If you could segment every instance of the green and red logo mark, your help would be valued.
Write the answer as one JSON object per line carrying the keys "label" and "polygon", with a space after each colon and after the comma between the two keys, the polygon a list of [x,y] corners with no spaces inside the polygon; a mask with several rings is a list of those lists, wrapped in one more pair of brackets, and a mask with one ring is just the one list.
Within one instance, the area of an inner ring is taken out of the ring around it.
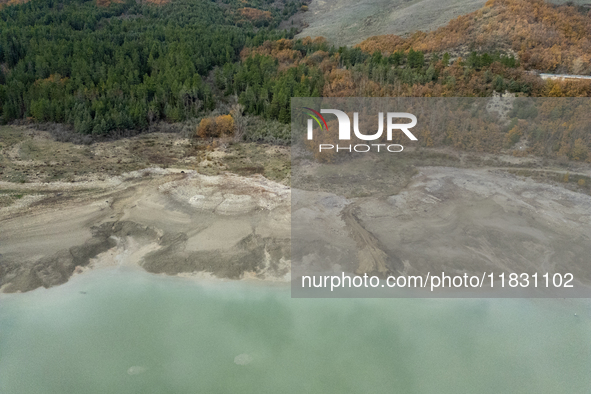
{"label": "green and red logo mark", "polygon": [[319,119],[319,117],[322,121],[326,130],[327,131],[328,131],[328,127],[326,122],[323,116],[318,112],[313,109],[306,107],[304,107],[305,112],[310,116],[317,122],[321,129],[322,130],[324,130],[323,126]]}

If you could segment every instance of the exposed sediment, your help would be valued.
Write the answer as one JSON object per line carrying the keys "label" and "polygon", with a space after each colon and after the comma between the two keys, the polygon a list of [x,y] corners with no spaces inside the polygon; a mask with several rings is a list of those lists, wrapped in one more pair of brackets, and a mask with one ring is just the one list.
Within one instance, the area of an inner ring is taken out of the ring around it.
{"label": "exposed sediment", "polygon": [[347,273],[375,275],[381,277],[388,275],[422,275],[444,272],[449,275],[495,273],[571,273],[577,283],[588,287],[591,283],[591,271],[588,258],[591,247],[591,196],[586,193],[571,191],[557,184],[540,183],[528,178],[519,177],[500,169],[481,168],[473,169],[442,167],[418,167],[410,183],[398,193],[389,195],[376,192],[371,196],[346,199],[334,194],[293,189],[292,236],[292,275],[296,278],[302,275],[321,275]]}
{"label": "exposed sediment", "polygon": [[52,195],[45,196],[47,204],[26,207],[16,212],[5,210],[5,216],[0,221],[3,230],[0,236],[0,284],[4,292],[26,291],[41,287],[49,287],[66,282],[70,276],[89,267],[119,264],[138,264],[149,272],[171,274],[205,272],[224,278],[238,279],[246,275],[262,278],[284,279],[289,273],[290,252],[289,235],[289,189],[285,186],[268,180],[260,176],[245,178],[233,175],[205,176],[194,172],[166,171],[160,170],[154,173],[148,171],[125,175],[124,180],[106,190],[98,183],[93,184],[95,191],[77,199],[69,199],[67,204],[59,204]]}
{"label": "exposed sediment", "polygon": [[403,268],[401,262],[393,256],[389,256],[384,250],[386,249],[377,238],[362,225],[355,211],[359,207],[354,202],[342,210],[342,218],[350,232],[350,236],[355,242],[358,250],[357,254],[359,265],[355,272],[357,275],[369,274],[384,278],[394,273],[399,273]]}
{"label": "exposed sediment", "polygon": [[[339,195],[346,187],[336,188],[338,193],[293,189],[260,176],[244,177],[230,174],[209,176],[186,170],[147,169],[88,183],[10,184],[11,190],[27,190],[27,195],[15,204],[0,209],[0,285],[3,292],[25,291],[64,283],[74,274],[102,266],[135,265],[153,273],[173,275],[206,274],[228,279],[255,278],[287,281],[302,268],[307,274],[330,272],[384,276],[392,274],[420,275],[429,272],[463,273],[484,272],[571,272],[579,283],[591,284],[588,253],[591,248],[591,198],[584,187],[572,191],[553,181],[544,183],[510,173],[504,168],[460,168],[431,166],[416,168],[406,180],[392,176],[389,183],[366,180],[376,187]],[[581,167],[580,174],[587,174],[589,170]]]}

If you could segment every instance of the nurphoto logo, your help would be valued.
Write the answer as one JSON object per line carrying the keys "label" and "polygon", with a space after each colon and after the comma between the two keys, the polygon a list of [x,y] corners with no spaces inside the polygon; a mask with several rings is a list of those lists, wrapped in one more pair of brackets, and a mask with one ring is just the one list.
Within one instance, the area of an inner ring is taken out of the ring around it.
{"label": "nurphoto logo", "polygon": [[[351,123],[349,115],[343,111],[335,109],[321,109],[320,112],[308,107],[304,107],[304,112],[312,118],[307,120],[307,140],[314,140],[314,120],[319,127],[321,132],[329,132],[328,126],[326,121],[322,114],[331,114],[337,116],[338,126],[338,137],[339,141],[351,141]],[[416,116],[410,113],[398,112],[386,112],[386,141],[392,141],[393,131],[401,131],[412,141],[418,140],[409,129],[413,128],[417,124],[417,120]],[[403,151],[403,146],[399,144],[367,144],[343,145],[322,143],[318,145],[319,152],[330,150],[365,153],[374,149],[380,152],[381,148],[385,148],[386,151],[394,153]],[[384,132],[384,112],[378,112],[378,130],[372,134],[363,134],[359,128],[359,112],[353,112],[353,131],[356,138],[363,141],[375,141],[381,139]],[[394,123],[396,118],[396,122],[402,119],[409,119],[411,123]]]}

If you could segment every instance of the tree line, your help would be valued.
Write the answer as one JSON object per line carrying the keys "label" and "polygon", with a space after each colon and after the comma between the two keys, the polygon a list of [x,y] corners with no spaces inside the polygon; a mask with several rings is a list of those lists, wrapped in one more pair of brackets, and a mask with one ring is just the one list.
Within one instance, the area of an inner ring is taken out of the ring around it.
{"label": "tree line", "polygon": [[243,2],[230,0],[224,2],[233,6],[226,8],[207,0],[181,0],[161,6],[144,5],[131,1],[99,7],[92,1],[68,0],[62,2],[34,0],[25,4],[8,7],[0,11],[0,64],[5,64],[0,69],[0,115],[3,122],[29,117],[41,122],[59,122],[73,124],[77,132],[103,134],[114,129],[144,129],[152,122],[162,120],[177,122],[215,108],[215,99],[205,79],[212,68],[237,62],[243,47],[260,45],[266,41],[292,36],[294,32],[275,30],[277,24],[296,10],[293,2],[288,2],[283,11],[275,8],[271,2],[263,0],[259,4],[268,14],[265,27],[242,17]]}
{"label": "tree line", "polygon": [[[537,0],[492,0],[480,11],[453,21],[447,26],[430,33],[417,33],[410,37],[380,36],[369,39],[355,47],[334,47],[322,38],[293,39],[295,31],[278,31],[278,24],[300,9],[302,2],[285,2],[281,8],[272,0],[225,0],[218,2],[203,0],[181,0],[158,6],[127,2],[98,7],[92,1],[68,0],[62,2],[34,0],[26,4],[8,7],[0,11],[0,118],[4,122],[29,117],[37,121],[69,123],[80,133],[104,134],[112,130],[144,129],[156,121],[176,122],[195,117],[207,117],[220,103],[237,100],[244,113],[268,120],[273,127],[263,127],[247,139],[265,141],[285,137],[284,125],[290,124],[290,97],[359,97],[363,96],[450,97],[485,97],[508,91],[523,96],[590,96],[590,81],[544,81],[529,72],[533,66],[552,71],[542,54],[565,53],[563,66],[571,70],[585,70],[589,62],[581,46],[591,39],[591,26],[579,10],[569,6],[553,7]],[[565,155],[577,160],[589,156],[571,153],[577,139],[577,152],[590,147],[591,141],[583,134],[570,133],[566,137],[545,139],[535,148],[537,153]],[[436,144],[451,143],[455,146],[476,149],[476,136],[438,134],[424,139]],[[491,146],[503,147],[522,135],[537,141],[540,132],[519,127],[504,131]],[[225,117],[206,120],[200,132],[205,136],[226,135],[232,122]],[[513,15],[518,18],[518,30],[503,35],[480,36],[479,32],[508,20]],[[555,42],[551,48],[534,33],[541,28],[559,31],[565,40],[559,48]],[[515,50],[516,46],[523,43],[522,34],[532,34],[525,49]],[[579,51],[579,57],[566,56]]]}

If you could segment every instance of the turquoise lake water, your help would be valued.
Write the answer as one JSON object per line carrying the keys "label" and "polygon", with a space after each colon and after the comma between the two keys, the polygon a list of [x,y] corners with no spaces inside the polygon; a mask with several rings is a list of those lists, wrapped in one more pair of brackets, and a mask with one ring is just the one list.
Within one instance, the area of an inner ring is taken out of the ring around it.
{"label": "turquoise lake water", "polygon": [[591,393],[591,300],[344,299],[291,299],[289,286],[239,282],[216,282],[156,276],[134,270],[102,269],[79,276],[62,286],[25,293],[0,296],[0,394],[187,393]]}

